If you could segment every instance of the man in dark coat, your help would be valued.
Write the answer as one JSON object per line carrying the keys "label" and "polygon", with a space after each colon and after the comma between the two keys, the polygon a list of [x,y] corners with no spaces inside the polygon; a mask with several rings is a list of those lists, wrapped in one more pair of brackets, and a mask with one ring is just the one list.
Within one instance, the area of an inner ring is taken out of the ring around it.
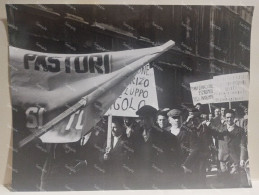
{"label": "man in dark coat", "polygon": [[184,162],[182,166],[184,170],[184,171],[187,175],[185,178],[185,183],[187,186],[185,187],[196,188],[202,188],[206,187],[206,170],[207,162],[209,151],[209,147],[211,143],[211,137],[210,132],[206,131],[205,127],[201,122],[200,118],[200,114],[198,110],[194,108],[193,108],[189,110],[189,115],[186,121],[184,122],[183,123],[182,128],[183,128],[187,131],[188,131],[189,142],[189,146],[190,150],[189,154]]}
{"label": "man in dark coat", "polygon": [[126,179],[126,185],[123,187],[126,189],[135,189],[135,187],[137,184],[136,180],[137,174],[136,170],[138,169],[137,158],[137,152],[141,136],[139,129],[140,127],[138,123],[136,122],[134,118],[126,117],[123,118],[124,122],[124,126],[126,130],[126,134],[125,138],[126,138],[125,148],[127,151],[128,158],[127,159],[127,167],[124,168],[128,170],[128,174],[125,175]]}
{"label": "man in dark coat", "polygon": [[190,138],[189,133],[186,128],[183,128],[182,123],[182,112],[178,109],[172,109],[167,113],[169,122],[171,126],[170,127],[170,132],[177,137],[178,143],[180,147],[180,152],[177,158],[180,164],[182,165],[186,159],[189,154],[190,150]]}
{"label": "man in dark coat", "polygon": [[[215,108],[214,112],[214,116],[210,121],[210,125],[214,130],[219,131],[219,130],[221,127],[223,121],[221,116],[221,112],[220,108]],[[214,146],[212,149],[213,153],[213,157],[215,160],[217,167],[218,170],[220,170],[220,165],[218,159],[218,141],[217,137],[214,136],[213,138]],[[225,112],[224,108],[222,108],[222,113],[224,109],[224,113]]]}
{"label": "man in dark coat", "polygon": [[[100,155],[104,152],[103,148],[103,144],[106,140],[107,132],[107,121],[103,118],[94,128],[89,137],[83,137],[80,142],[75,146],[76,150],[76,154],[72,164],[76,170],[76,174],[71,174],[70,184],[72,189],[81,190],[100,190],[104,189],[105,185],[104,186],[105,181],[104,180],[106,175],[107,169],[106,171],[104,164],[100,160]],[[84,161],[87,164],[84,167]]]}
{"label": "man in dark coat", "polygon": [[138,186],[135,186],[139,189],[169,189],[177,186],[177,182],[176,177],[173,173],[177,166],[176,157],[179,149],[177,140],[176,136],[173,135],[166,131],[164,131],[158,127],[155,126],[155,119],[157,110],[151,106],[146,105],[139,109],[136,114],[140,116],[141,124],[139,130],[139,136],[138,145],[136,153],[138,167],[137,172]]}
{"label": "man in dark coat", "polygon": [[99,158],[101,152],[103,148],[103,144],[105,140],[107,126],[102,119],[91,131],[91,132],[81,138],[78,142],[70,143],[48,144],[48,156],[44,164],[41,177],[41,184],[40,186],[41,190],[49,190],[53,191],[60,190],[95,190],[102,189],[103,178],[105,174],[104,166],[100,163]]}
{"label": "man in dark coat", "polygon": [[[189,155],[191,152],[191,146],[193,145],[193,141],[190,133],[187,129],[182,126],[183,121],[182,120],[182,112],[178,109],[172,109],[167,113],[169,122],[171,126],[170,127],[170,132],[175,136],[176,136],[180,149],[176,158],[178,162],[179,166],[180,165],[178,170],[177,169],[178,180],[179,184],[183,187],[185,184],[185,178],[184,171],[183,167],[180,167],[180,166],[184,166],[185,170],[186,172],[186,166],[183,165],[189,161]],[[191,172],[191,171],[192,170],[188,171]]]}
{"label": "man in dark coat", "polygon": [[113,117],[112,126],[112,134],[111,145],[110,147],[106,145],[105,146],[105,152],[103,155],[103,159],[107,169],[106,185],[106,189],[115,190],[121,190],[127,188],[129,183],[128,176],[133,174],[131,169],[129,168],[128,163],[130,157],[128,153],[128,149],[127,142],[125,135],[125,129],[123,125],[123,121],[122,118],[117,117]]}

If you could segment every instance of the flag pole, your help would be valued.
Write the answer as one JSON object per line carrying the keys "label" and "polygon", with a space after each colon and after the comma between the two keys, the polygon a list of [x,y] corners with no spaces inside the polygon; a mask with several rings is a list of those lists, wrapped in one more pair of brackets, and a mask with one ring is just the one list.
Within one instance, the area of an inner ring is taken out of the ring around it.
{"label": "flag pole", "polygon": [[209,105],[209,109],[210,113],[212,113],[211,106],[210,102],[208,105]]}
{"label": "flag pole", "polygon": [[107,147],[110,148],[111,146],[112,141],[111,143],[112,135],[112,114],[109,114],[108,117],[108,124],[107,139]]}
{"label": "flag pole", "polygon": [[106,148],[111,148],[111,141],[112,127],[112,114],[109,114],[108,117],[108,123],[107,138],[107,144]]}

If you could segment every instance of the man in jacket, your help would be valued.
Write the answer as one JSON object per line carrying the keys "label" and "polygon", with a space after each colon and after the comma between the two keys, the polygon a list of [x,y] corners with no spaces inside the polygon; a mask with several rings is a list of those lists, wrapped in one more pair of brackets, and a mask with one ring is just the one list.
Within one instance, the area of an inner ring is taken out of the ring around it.
{"label": "man in jacket", "polygon": [[234,122],[235,114],[233,110],[226,110],[225,119],[226,123],[221,125],[218,133],[214,128],[213,133],[216,137],[217,135],[219,149],[218,153],[218,157],[220,164],[221,173],[218,178],[223,182],[226,187],[235,187],[240,185],[240,179],[239,175],[240,171],[240,167],[243,167],[245,163],[245,159],[247,147],[247,143],[245,133],[243,129],[237,126]]}
{"label": "man in jacket", "polygon": [[107,172],[106,177],[106,182],[107,186],[104,188],[113,190],[124,189],[128,182],[126,179],[127,179],[126,175],[129,174],[133,174],[131,173],[127,173],[129,172],[128,161],[129,155],[128,157],[127,143],[125,135],[125,129],[123,125],[123,119],[119,117],[113,117],[112,124],[112,133],[111,146],[109,147],[108,148],[106,144],[105,147],[105,153],[103,154],[103,158],[104,162],[106,165]]}
{"label": "man in jacket", "polygon": [[189,114],[186,120],[186,121],[183,122],[182,127],[183,128],[188,132],[189,146],[190,150],[189,154],[184,162],[182,166],[186,175],[185,180],[186,187],[197,188],[201,188],[206,187],[206,164],[208,152],[209,144],[209,134],[204,131],[200,118],[200,113],[197,109],[193,108],[192,108],[190,109],[189,110]]}
{"label": "man in jacket", "polygon": [[139,132],[140,138],[138,144],[138,148],[136,152],[138,168],[137,170],[138,176],[139,186],[136,187],[139,189],[169,189],[178,185],[177,181],[177,177],[174,173],[174,171],[177,167],[177,163],[176,158],[178,155],[179,148],[176,136],[173,135],[169,132],[161,129],[155,125],[155,119],[157,110],[151,106],[146,105],[139,109],[136,114],[140,116],[141,122],[141,127],[139,128]]}

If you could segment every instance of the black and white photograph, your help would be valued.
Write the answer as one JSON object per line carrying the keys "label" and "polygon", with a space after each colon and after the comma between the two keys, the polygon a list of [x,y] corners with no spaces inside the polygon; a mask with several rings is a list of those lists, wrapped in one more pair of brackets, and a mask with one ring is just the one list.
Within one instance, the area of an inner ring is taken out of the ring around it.
{"label": "black and white photograph", "polygon": [[12,116],[12,184],[8,187],[12,191],[95,191],[118,190],[150,190],[251,188],[248,147],[248,113],[250,70],[250,52],[251,32],[254,6],[180,5],[135,5],[123,4],[109,5],[105,4],[6,4],[9,51],[9,76]]}

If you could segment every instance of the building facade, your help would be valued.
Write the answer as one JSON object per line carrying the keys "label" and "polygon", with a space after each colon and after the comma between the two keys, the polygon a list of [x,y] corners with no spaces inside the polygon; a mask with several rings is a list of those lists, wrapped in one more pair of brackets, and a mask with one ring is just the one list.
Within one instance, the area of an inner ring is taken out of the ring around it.
{"label": "building facade", "polygon": [[189,83],[202,80],[209,79],[216,75],[240,72],[249,72],[250,64],[250,48],[251,26],[253,7],[233,6],[203,6],[137,5],[25,5],[7,5],[9,38],[10,45],[36,51],[52,53],[87,53],[113,51],[150,47],[162,44],[169,40],[175,41],[176,45],[169,51],[152,63],[155,73],[159,107],[167,107],[172,108],[180,104],[192,104],[192,100]]}

